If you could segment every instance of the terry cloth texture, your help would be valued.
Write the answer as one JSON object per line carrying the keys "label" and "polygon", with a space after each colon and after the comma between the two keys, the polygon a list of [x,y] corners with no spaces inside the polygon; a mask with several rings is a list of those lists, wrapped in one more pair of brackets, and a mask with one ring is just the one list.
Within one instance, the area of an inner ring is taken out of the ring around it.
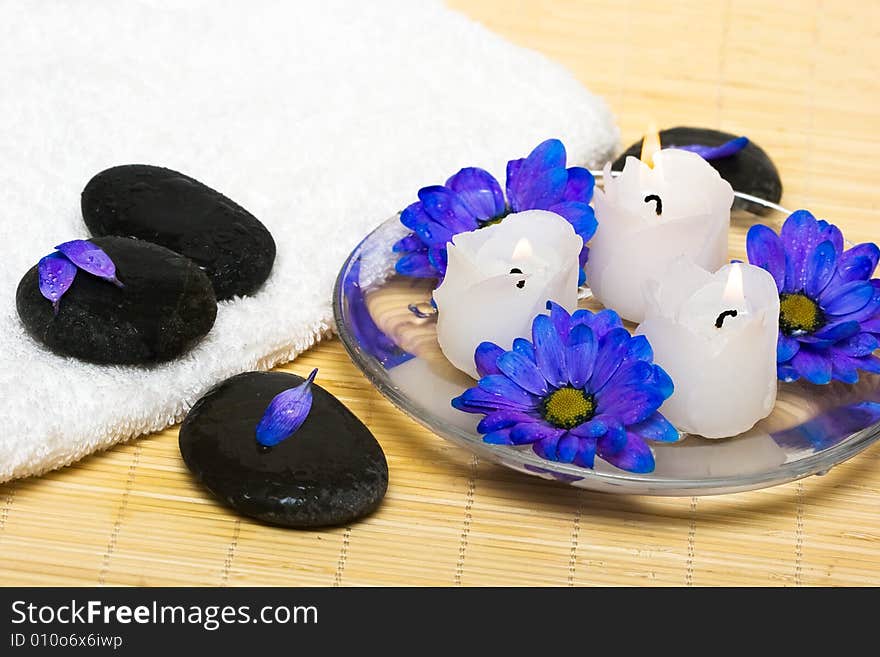
{"label": "terry cloth texture", "polygon": [[[290,360],[330,331],[332,316],[330,302],[334,279],[345,257],[367,232],[413,200],[419,187],[440,182],[463,166],[483,166],[503,180],[506,160],[523,156],[548,136],[564,140],[572,164],[601,165],[617,146],[618,132],[606,107],[559,66],[537,54],[512,45],[439,3],[401,1],[368,2],[88,2],[81,0],[28,3],[0,0],[0,309],[0,481],[44,472],[70,463],[94,451],[177,422],[202,394],[224,377]],[[270,279],[256,295],[221,303],[214,328],[198,346],[174,362],[153,367],[99,366],[53,355],[25,334],[15,310],[15,289],[24,272],[62,241],[89,236],[80,214],[80,191],[93,174],[126,162],[153,164],[179,170],[220,191],[255,214],[275,236],[278,254]]]}

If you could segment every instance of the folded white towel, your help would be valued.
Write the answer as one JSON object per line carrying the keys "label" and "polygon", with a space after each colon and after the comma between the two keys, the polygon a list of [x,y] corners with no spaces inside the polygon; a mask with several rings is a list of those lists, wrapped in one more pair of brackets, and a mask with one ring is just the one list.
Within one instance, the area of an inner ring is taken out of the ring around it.
{"label": "folded white towel", "polygon": [[[70,463],[98,449],[179,421],[208,387],[233,374],[290,360],[330,330],[330,297],[335,276],[346,255],[371,228],[414,200],[418,187],[441,182],[461,166],[480,165],[502,177],[506,159],[525,156],[540,140],[554,136],[566,142],[572,163],[596,165],[607,159],[617,142],[617,132],[607,108],[559,66],[534,53],[515,47],[436,2],[313,2],[74,2],[28,3],[0,0],[0,327],[0,480],[41,473]],[[15,310],[15,289],[23,273],[59,242],[88,236],[80,215],[80,192],[93,173],[122,163],[150,163],[180,170],[229,196],[255,214],[275,236],[278,253],[271,278],[257,295],[220,304],[216,325],[200,345],[176,361],[153,368],[92,365],[51,354],[24,333]]]}

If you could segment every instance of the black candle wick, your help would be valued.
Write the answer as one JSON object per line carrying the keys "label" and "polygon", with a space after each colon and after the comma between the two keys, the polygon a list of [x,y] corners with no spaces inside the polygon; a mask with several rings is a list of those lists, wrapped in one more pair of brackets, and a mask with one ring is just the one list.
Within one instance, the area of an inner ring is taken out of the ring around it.
{"label": "black candle wick", "polygon": [[[521,280],[516,283],[516,287],[520,289],[523,289],[525,285],[526,280]],[[510,270],[510,274],[523,274],[522,270],[518,268],[513,268]]]}
{"label": "black candle wick", "polygon": [[735,317],[738,315],[738,311],[734,309],[730,310],[726,310],[721,313],[716,320],[715,325],[716,328],[722,328],[724,321],[725,317]]}
{"label": "black candle wick", "polygon": [[652,194],[648,195],[644,198],[644,202],[648,203],[655,200],[656,206],[656,215],[662,215],[662,199],[658,196],[660,195]]}

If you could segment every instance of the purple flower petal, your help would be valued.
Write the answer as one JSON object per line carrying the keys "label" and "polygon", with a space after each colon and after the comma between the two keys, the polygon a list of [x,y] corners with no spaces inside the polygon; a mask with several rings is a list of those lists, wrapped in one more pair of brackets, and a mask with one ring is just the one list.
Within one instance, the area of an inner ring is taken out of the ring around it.
{"label": "purple flower petal", "polygon": [[859,322],[850,320],[829,324],[824,327],[815,333],[814,337],[820,340],[826,340],[833,343],[856,335],[860,330]]}
{"label": "purple flower petal", "polygon": [[508,200],[513,211],[517,212],[530,209],[546,209],[561,200],[568,181],[568,172],[565,168],[566,155],[564,145],[558,140],[552,139],[539,144],[526,159],[513,160],[508,163],[506,184]]}
{"label": "purple flower petal", "polygon": [[660,366],[655,364],[653,367],[653,382],[659,392],[663,395],[664,399],[668,399],[674,392],[674,385],[673,381],[666,371]]}
{"label": "purple flower petal", "polygon": [[796,369],[790,364],[782,364],[777,366],[777,375],[778,379],[787,382],[792,382],[800,379],[800,375]]}
{"label": "purple flower petal", "polygon": [[860,357],[870,355],[880,347],[880,341],[876,337],[869,333],[862,333],[837,343],[834,348],[835,352],[839,352],[851,357]]}
{"label": "purple flower petal", "polygon": [[569,433],[565,433],[559,440],[557,444],[557,458],[559,462],[566,463],[571,463],[575,458],[578,452],[580,445],[580,441],[578,437]]}
{"label": "purple flower petal", "polygon": [[313,398],[311,386],[318,370],[314,369],[304,383],[279,394],[272,399],[256,428],[256,440],[262,445],[270,447],[276,445],[290,436],[297,431],[306,419],[311,409]]}
{"label": "purple flower petal", "polygon": [[566,185],[562,197],[563,201],[577,201],[583,203],[589,203],[592,198],[595,184],[595,179],[588,169],[580,167],[570,167],[568,170],[568,176]]}
{"label": "purple flower petal", "polygon": [[777,345],[777,363],[787,363],[798,351],[801,343],[796,339],[780,333]]}
{"label": "purple flower petal", "polygon": [[497,365],[497,361],[500,356],[506,352],[503,349],[494,343],[486,341],[479,344],[476,349],[474,358],[476,367],[478,374],[482,377],[492,374],[500,374],[501,372]]}
{"label": "purple flower petal", "polygon": [[454,234],[475,230],[479,225],[476,219],[456,193],[445,187],[436,185],[420,189],[418,195],[425,212],[437,223],[449,229]]}
{"label": "purple flower petal", "polygon": [[424,244],[417,234],[412,233],[397,241],[392,247],[392,251],[396,253],[403,253],[423,250]]}
{"label": "purple flower petal", "polygon": [[825,313],[836,316],[845,315],[859,311],[867,305],[874,293],[873,285],[867,281],[850,281],[824,294],[820,299],[820,304]]}
{"label": "purple flower petal", "polygon": [[637,435],[633,433],[627,433],[627,442],[621,450],[614,454],[603,454],[600,447],[599,454],[606,461],[623,470],[635,473],[648,473],[653,471],[655,467],[654,456],[647,444]]}
{"label": "purple flower petal", "polygon": [[506,208],[503,193],[499,182],[489,173],[482,169],[474,167],[460,169],[461,170],[447,180],[446,186],[458,194],[462,202],[478,220],[486,221],[497,217],[503,214]]}
{"label": "purple flower petal", "polygon": [[832,368],[830,359],[825,355],[811,349],[805,348],[801,348],[791,361],[792,365],[799,375],[805,378],[815,384],[821,385],[829,383],[831,379]]}
{"label": "purple flower petal", "polygon": [[88,273],[108,281],[119,287],[124,286],[116,277],[116,267],[109,255],[96,245],[87,240],[72,240],[54,247],[62,253],[78,268]]}
{"label": "purple flower petal", "polygon": [[547,383],[535,363],[521,354],[511,351],[500,356],[497,361],[497,365],[501,372],[525,390],[536,395],[545,395],[548,391]]}
{"label": "purple flower petal", "polygon": [[740,136],[724,143],[718,146],[710,146],[697,144],[678,146],[675,148],[696,153],[706,160],[715,160],[733,156],[743,150],[749,143],[749,139],[744,136]]}
{"label": "purple flower petal", "polygon": [[791,214],[783,224],[780,235],[786,253],[786,269],[785,290],[792,291],[801,291],[805,288],[806,280],[806,265],[807,255],[812,253],[813,249],[818,242],[818,222],[812,214],[805,210],[798,210]]}
{"label": "purple flower petal", "polygon": [[597,442],[595,438],[581,438],[579,442],[579,449],[574,461],[575,464],[581,467],[593,469],[594,465],[594,461],[597,448]]}
{"label": "purple flower petal", "polygon": [[542,458],[553,461],[557,461],[557,448],[559,437],[557,436],[549,436],[533,443],[532,448],[535,454]]}
{"label": "purple flower petal", "polygon": [[537,399],[503,374],[485,376],[479,380],[478,387],[487,392],[501,397],[515,404],[521,408],[534,408],[537,404]]}
{"label": "purple flower petal", "polygon": [[547,382],[557,387],[565,385],[568,381],[565,347],[563,341],[549,317],[545,315],[539,315],[533,320],[532,332],[536,355],[536,363],[541,373]]}
{"label": "purple flower petal", "polygon": [[428,249],[428,259],[433,268],[437,271],[445,274],[447,268],[448,258],[447,250],[445,245],[441,246],[433,246]]}
{"label": "purple flower petal", "polygon": [[557,439],[566,432],[564,429],[559,429],[539,421],[516,424],[511,431],[511,438],[514,444],[529,444],[540,440],[551,439]]}
{"label": "purple flower petal", "polygon": [[452,239],[455,234],[451,228],[433,219],[425,212],[424,205],[420,202],[416,202],[407,207],[401,214],[400,220],[402,224],[412,230],[425,246],[440,246],[445,248],[445,244]]}
{"label": "purple flower petal", "polygon": [[565,202],[557,203],[549,207],[548,210],[560,215],[568,221],[572,226],[576,234],[580,236],[586,244],[595,234],[598,225],[593,208],[588,204],[579,202],[567,201]]}
{"label": "purple flower petal", "polygon": [[552,301],[548,301],[546,307],[550,312],[550,317],[556,331],[563,341],[567,343],[571,329],[571,316],[565,308]]}
{"label": "purple flower petal", "polygon": [[625,358],[626,361],[640,361],[651,362],[653,359],[653,350],[646,336],[642,335],[638,335],[632,337],[628,343]]}
{"label": "purple flower petal", "polygon": [[584,324],[590,327],[593,331],[597,339],[602,337],[610,331],[616,328],[622,328],[623,324],[619,315],[614,311],[610,309],[606,309],[594,314],[587,310],[577,310],[572,316],[572,325],[580,324]]}
{"label": "purple flower petal", "polygon": [[510,437],[510,429],[503,429],[486,434],[483,437],[483,441],[489,444],[510,445],[514,444]]}
{"label": "purple flower petal", "polygon": [[598,351],[593,373],[589,385],[591,392],[599,392],[610,379],[620,366],[625,356],[630,337],[629,332],[622,328],[615,328],[599,338]]}
{"label": "purple flower petal", "polygon": [[524,412],[508,409],[488,413],[479,423],[477,429],[481,433],[491,433],[501,429],[510,428],[519,423],[532,421],[536,420]]}
{"label": "purple flower petal", "polygon": [[571,429],[570,432],[582,438],[598,438],[608,432],[608,424],[601,418],[594,417],[593,419]]}
{"label": "purple flower petal", "polygon": [[674,442],[680,439],[680,434],[675,428],[664,416],[656,412],[645,420],[640,423],[628,427],[629,431],[638,435],[644,439],[660,442]]}
{"label": "purple flower petal", "polygon": [[880,374],[880,359],[876,356],[871,355],[858,358],[851,358],[849,361],[859,369],[875,374]]}
{"label": "purple flower petal", "polygon": [[850,358],[832,357],[832,378],[850,384],[858,383],[859,375],[857,367]]}
{"label": "purple flower petal", "polygon": [[613,387],[609,386],[609,390],[597,396],[597,410],[604,415],[609,415],[620,419],[626,425],[636,424],[643,421],[659,409],[665,399],[662,393],[656,389],[644,386],[630,385]]}
{"label": "purple flower petal", "polygon": [[783,244],[779,236],[771,229],[764,225],[755,225],[750,228],[747,235],[747,255],[750,263],[766,270],[773,276],[779,290],[783,290],[785,282],[786,260]]}
{"label": "purple flower petal", "polygon": [[833,244],[827,240],[820,243],[807,259],[806,282],[805,292],[811,297],[815,298],[823,291],[831,280],[835,272],[837,263],[837,254]]}
{"label": "purple flower petal", "polygon": [[592,330],[584,325],[578,325],[571,331],[570,344],[567,349],[566,357],[569,373],[570,384],[576,388],[583,388],[592,375],[595,363],[598,343]]}
{"label": "purple flower petal", "polygon": [[53,310],[57,314],[61,297],[65,294],[72,284],[77,272],[77,267],[62,254],[57,252],[44,256],[38,263],[38,277],[40,293],[53,304]]}
{"label": "purple flower petal", "polygon": [[608,455],[617,453],[626,446],[627,439],[626,430],[622,423],[611,417],[602,417],[609,430],[597,440],[598,453],[604,457]]}
{"label": "purple flower petal", "polygon": [[836,254],[842,254],[844,246],[844,240],[843,235],[838,227],[824,220],[819,220],[818,224],[819,230],[818,242],[826,240],[832,242],[835,249]]}
{"label": "purple flower petal", "polygon": [[537,362],[535,350],[531,342],[530,342],[524,338],[517,338],[513,340],[512,350],[525,356],[534,362]]}
{"label": "purple flower petal", "polygon": [[875,243],[863,243],[843,252],[839,259],[837,270],[838,278],[844,282],[868,279],[874,272],[880,259],[880,249]]}
{"label": "purple flower petal", "polygon": [[406,255],[399,259],[395,265],[396,272],[406,276],[421,278],[437,278],[439,274],[438,270],[433,266],[426,252],[420,253],[411,253]]}
{"label": "purple flower petal", "polygon": [[478,387],[466,389],[460,396],[453,399],[451,403],[453,407],[464,412],[485,414],[504,409],[526,411],[532,409],[532,404],[524,404],[519,401],[512,400],[484,390]]}

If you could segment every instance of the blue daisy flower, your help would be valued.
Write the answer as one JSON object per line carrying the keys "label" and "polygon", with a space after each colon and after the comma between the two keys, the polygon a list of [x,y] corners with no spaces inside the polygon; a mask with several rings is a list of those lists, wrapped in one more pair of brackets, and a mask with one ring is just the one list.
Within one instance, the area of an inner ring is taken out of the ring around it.
{"label": "blue daisy flower", "polygon": [[870,279],[880,259],[880,249],[873,243],[860,244],[846,250],[840,229],[824,220],[818,220],[806,210],[799,210],[788,216],[779,235],[765,225],[752,226],[747,237],[747,254],[750,262],[768,271],[775,279],[780,296],[779,336],[777,350],[777,367],[779,379],[791,382],[802,377],[815,384],[827,384],[833,379],[855,384],[859,377],[859,370],[880,373],[880,360],[872,354],[880,345],[880,279]]}
{"label": "blue daisy flower", "polygon": [[512,445],[531,444],[535,453],[546,459],[592,468],[596,455],[623,470],[642,473],[654,471],[654,456],[645,441],[677,441],[678,431],[657,411],[673,391],[673,382],[664,370],[652,362],[653,352],[645,336],[631,336],[613,310],[604,310],[596,314],[580,309],[571,315],[552,301],[548,306],[550,314],[536,316],[532,328],[532,341],[517,339],[509,352],[488,341],[479,345],[475,354],[476,367],[481,377],[477,385],[451,401],[458,410],[486,415],[477,426],[486,443]]}
{"label": "blue daisy flower", "polygon": [[[401,255],[395,267],[399,274],[414,277],[443,279],[447,267],[446,246],[455,234],[470,231],[499,222],[508,214],[533,209],[541,209],[557,213],[570,222],[585,244],[580,255],[581,269],[586,262],[588,253],[586,244],[596,231],[597,223],[590,203],[594,187],[594,178],[587,169],[580,167],[566,167],[566,151],[561,141],[552,138],[537,146],[528,157],[507,162],[506,199],[500,184],[488,171],[474,167],[464,168],[447,180],[445,184],[422,188],[418,193],[419,201],[408,206],[401,214],[400,222],[412,232],[394,244],[393,250]],[[581,270],[581,285],[585,277]]]}

